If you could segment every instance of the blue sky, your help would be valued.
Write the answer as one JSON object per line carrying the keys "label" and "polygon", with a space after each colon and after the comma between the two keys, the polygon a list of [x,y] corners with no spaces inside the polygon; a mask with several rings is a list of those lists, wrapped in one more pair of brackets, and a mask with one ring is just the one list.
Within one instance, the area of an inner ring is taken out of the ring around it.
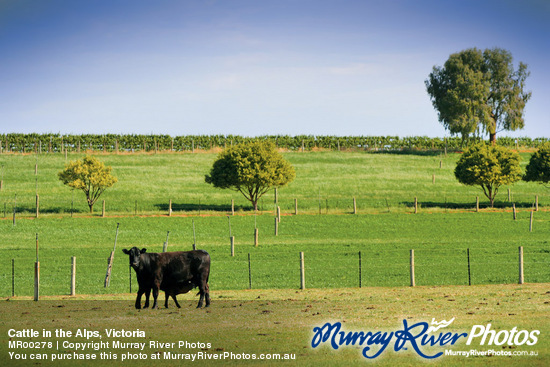
{"label": "blue sky", "polygon": [[412,1],[330,0],[142,1],[0,0],[0,133],[21,132],[76,134],[84,133],[195,134],[235,134],[252,136],[268,134],[446,136],[423,85],[434,65],[442,65],[451,53],[474,47],[481,49],[499,47],[511,51],[516,65],[520,61],[528,64],[531,74],[526,83],[533,96],[526,106],[526,128],[517,132],[501,132],[500,136],[550,137],[550,121],[546,107],[550,99],[550,3],[544,0]]}

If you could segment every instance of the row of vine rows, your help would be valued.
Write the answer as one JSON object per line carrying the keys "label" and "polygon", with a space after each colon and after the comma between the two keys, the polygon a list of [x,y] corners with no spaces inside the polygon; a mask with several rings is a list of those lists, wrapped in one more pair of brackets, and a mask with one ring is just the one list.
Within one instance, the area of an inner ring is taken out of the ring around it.
{"label": "row of vine rows", "polygon": [[[269,135],[254,137],[246,137],[235,135],[193,135],[177,136],[163,135],[107,134],[103,135],[97,134],[70,135],[52,134],[27,134],[11,133],[0,135],[0,152],[18,152],[22,153],[35,152],[92,151],[111,152],[115,151],[138,152],[165,151],[169,150],[179,151],[209,150],[220,147],[224,148],[231,145],[249,141],[266,140],[275,143],[278,147],[292,151],[320,149],[339,150],[353,149],[374,150],[459,150],[472,143],[480,140],[472,139],[464,142],[460,137],[432,138],[423,136],[411,137],[385,136],[359,136]],[[499,145],[511,148],[536,148],[545,142],[550,141],[550,138],[535,138],[523,137],[519,138],[501,137],[496,140]]]}

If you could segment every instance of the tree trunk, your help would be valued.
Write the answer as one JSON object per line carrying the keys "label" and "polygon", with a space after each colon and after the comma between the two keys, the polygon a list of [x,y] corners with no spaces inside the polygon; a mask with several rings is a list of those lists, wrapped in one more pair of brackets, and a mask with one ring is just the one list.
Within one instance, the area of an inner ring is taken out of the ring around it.
{"label": "tree trunk", "polygon": [[93,205],[95,204],[87,204],[89,205],[90,213],[91,215],[93,212]]}
{"label": "tree trunk", "polygon": [[496,145],[496,133],[490,133],[490,138],[489,136],[490,141],[493,146]]}

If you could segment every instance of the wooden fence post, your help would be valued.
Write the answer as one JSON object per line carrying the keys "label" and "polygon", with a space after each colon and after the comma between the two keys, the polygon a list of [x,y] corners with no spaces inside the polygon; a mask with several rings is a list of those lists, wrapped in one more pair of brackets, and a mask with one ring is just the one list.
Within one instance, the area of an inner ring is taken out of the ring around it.
{"label": "wooden fence post", "polygon": [[539,209],[539,204],[538,195],[536,195],[535,198],[535,211],[538,211]]}
{"label": "wooden fence post", "polygon": [[252,285],[251,270],[251,260],[250,253],[248,253],[248,265],[249,281],[249,289],[252,289]]}
{"label": "wooden fence post", "polygon": [[357,210],[356,199],[354,196],[353,201],[353,214],[357,214]]}
{"label": "wooden fence post", "polygon": [[301,283],[300,281],[301,287],[300,287],[303,291],[305,288],[305,275],[304,256],[304,252],[300,252],[300,265]]}
{"label": "wooden fence post", "polygon": [[523,254],[523,246],[519,246],[519,284],[524,284],[524,279]]}
{"label": "wooden fence post", "polygon": [[359,288],[363,287],[362,286],[362,255],[360,250],[358,254],[359,264]]}
{"label": "wooden fence post", "polygon": [[254,246],[257,247],[258,247],[259,243],[259,229],[257,228],[255,228],[254,233]]}
{"label": "wooden fence post", "polygon": [[479,196],[476,196],[476,212],[479,212]]}
{"label": "wooden fence post", "polygon": [[277,217],[275,217],[274,226],[274,230],[275,236],[278,236],[278,225],[279,221],[278,221]]}
{"label": "wooden fence post", "polygon": [[517,219],[517,215],[515,203],[513,205],[513,219],[515,220]]}
{"label": "wooden fence post", "polygon": [[235,238],[236,237],[232,236],[231,235],[230,240],[231,256],[234,257],[235,255]]}
{"label": "wooden fence post", "polygon": [[274,190],[274,202],[276,206],[278,203],[278,190],[276,187]]}
{"label": "wooden fence post", "polygon": [[194,219],[192,220],[193,234],[193,250],[196,250],[196,235],[195,228]]}
{"label": "wooden fence post", "polygon": [[104,283],[104,288],[105,288],[109,287],[110,283],[110,278],[112,270],[112,266],[114,257],[114,251],[111,251],[110,255],[108,259],[108,266]]}
{"label": "wooden fence post", "polygon": [[298,213],[298,202],[296,198],[294,200],[295,207],[294,214],[297,215]]}
{"label": "wooden fence post", "polygon": [[414,255],[414,251],[412,248],[410,251],[410,283],[411,287],[414,287],[415,285],[415,276]]}
{"label": "wooden fence post", "polygon": [[105,217],[105,200],[103,200],[102,203],[102,217]]}
{"label": "wooden fence post", "polygon": [[15,259],[12,259],[12,297],[16,296],[15,295]]}
{"label": "wooden fence post", "polygon": [[507,191],[508,193],[508,202],[511,202],[511,191],[509,187]]}
{"label": "wooden fence post", "polygon": [[435,174],[432,174],[432,184],[435,184]]}
{"label": "wooden fence post", "polygon": [[467,250],[467,256],[468,274],[468,283],[471,287],[471,276],[470,259],[470,252],[468,247]]}
{"label": "wooden fence post", "polygon": [[530,220],[529,231],[532,232],[533,226],[533,217],[534,213],[532,210],[530,213]]}
{"label": "wooden fence post", "polygon": [[71,291],[70,295],[73,296],[75,296],[76,276],[76,258],[77,257],[73,256],[71,258]]}
{"label": "wooden fence post", "polygon": [[280,222],[281,220],[281,211],[279,206],[277,206],[277,221]]}
{"label": "wooden fence post", "polygon": [[39,216],[39,194],[36,194],[36,218],[40,217]]}
{"label": "wooden fence post", "polygon": [[233,215],[235,215],[234,204],[234,199],[232,199],[231,202],[231,215],[235,216]]}
{"label": "wooden fence post", "polygon": [[38,301],[39,299],[40,276],[40,262],[38,261],[35,262],[34,273],[34,301]]}
{"label": "wooden fence post", "polygon": [[172,199],[169,199],[169,205],[168,216],[172,216]]}
{"label": "wooden fence post", "polygon": [[414,199],[414,213],[417,214],[418,212],[418,201],[416,196]]}

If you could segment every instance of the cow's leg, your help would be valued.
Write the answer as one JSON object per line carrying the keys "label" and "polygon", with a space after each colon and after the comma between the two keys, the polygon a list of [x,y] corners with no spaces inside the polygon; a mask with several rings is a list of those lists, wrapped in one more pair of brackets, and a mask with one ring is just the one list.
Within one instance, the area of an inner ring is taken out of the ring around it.
{"label": "cow's leg", "polygon": [[209,287],[208,283],[206,283],[206,287],[205,300],[205,307],[209,307],[210,303]]}
{"label": "cow's leg", "polygon": [[144,308],[148,308],[149,306],[149,300],[151,291],[150,287],[149,290],[148,288],[146,292],[145,290],[145,299],[146,299],[145,301]]}
{"label": "cow's leg", "polygon": [[140,288],[138,291],[135,303],[135,308],[137,309],[141,309],[141,296],[143,295],[144,291],[144,290]]}
{"label": "cow's leg", "polygon": [[203,304],[203,302],[206,297],[206,306],[209,306],[210,302],[210,300],[208,292],[208,286],[206,282],[207,281],[201,281],[199,287],[199,291],[200,297],[197,308],[202,308]]}
{"label": "cow's leg", "polygon": [[161,282],[159,280],[155,280],[155,281],[152,288],[153,294],[153,299],[154,299],[152,308],[154,309],[158,309],[157,300]]}
{"label": "cow's leg", "polygon": [[175,303],[178,308],[182,308],[181,307],[176,298],[176,294],[172,294],[172,299],[173,299]]}
{"label": "cow's leg", "polygon": [[165,308],[168,308],[168,305],[169,295],[166,291],[165,293]]}

